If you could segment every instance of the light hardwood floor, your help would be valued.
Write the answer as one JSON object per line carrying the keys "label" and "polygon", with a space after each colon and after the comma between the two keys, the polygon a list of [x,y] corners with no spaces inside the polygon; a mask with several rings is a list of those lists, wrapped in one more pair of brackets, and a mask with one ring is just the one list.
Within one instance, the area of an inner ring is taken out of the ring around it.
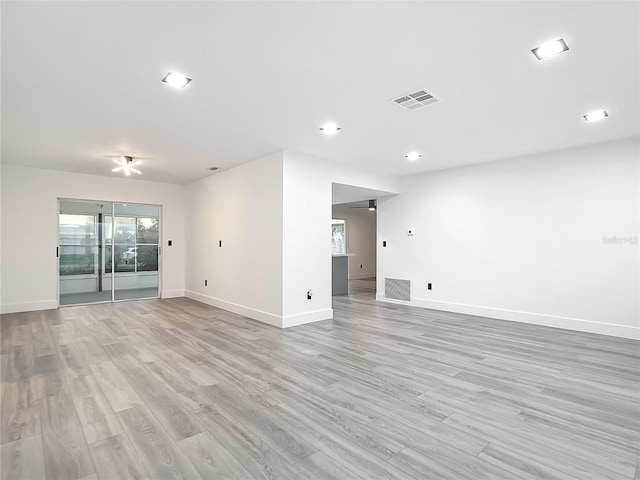
{"label": "light hardwood floor", "polygon": [[372,282],[355,282],[350,296],[334,297],[335,319],[283,331],[188,299],[154,300],[66,308],[1,316],[2,394],[1,419],[1,479],[122,479],[126,478],[331,479],[640,479],[639,343],[628,340],[373,302]]}

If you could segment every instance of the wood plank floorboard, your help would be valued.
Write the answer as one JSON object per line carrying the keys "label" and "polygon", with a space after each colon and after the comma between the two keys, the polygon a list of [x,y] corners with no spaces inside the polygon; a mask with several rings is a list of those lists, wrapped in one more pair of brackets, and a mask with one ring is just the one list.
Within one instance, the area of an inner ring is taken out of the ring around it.
{"label": "wood plank floorboard", "polygon": [[0,467],[2,480],[28,480],[45,478],[44,455],[42,449],[42,440],[40,436],[34,436],[4,444],[0,447],[1,453]]}
{"label": "wood plank floorboard", "polygon": [[198,434],[194,436],[180,441],[178,445],[182,451],[190,460],[201,475],[203,479],[210,479],[221,478],[228,479],[249,478],[251,475],[234,456],[230,454],[224,446],[218,442],[211,433],[207,431]]}
{"label": "wood plank floorboard", "polygon": [[56,395],[48,396],[41,401],[42,434],[44,450],[45,469],[47,478],[79,479],[95,472],[86,441],[70,394],[63,390]]}
{"label": "wood plank floorboard", "polygon": [[122,433],[122,428],[118,419],[103,393],[95,378],[91,375],[87,375],[68,379],[73,400],[84,432],[86,441],[90,444],[100,440],[106,439],[118,434]]}
{"label": "wood plank floorboard", "polygon": [[91,454],[97,471],[101,480],[112,479],[149,480],[150,478],[145,468],[139,459],[128,439],[125,435],[118,435],[95,442],[90,445]]}
{"label": "wood plank floorboard", "polygon": [[640,341],[375,302],[375,280],[351,281],[349,295],[333,297],[334,319],[282,330],[184,298],[67,307],[56,310],[2,315],[0,322],[1,398],[0,421],[1,479],[163,479],[168,478],[322,480],[340,479],[565,480],[640,480]]}

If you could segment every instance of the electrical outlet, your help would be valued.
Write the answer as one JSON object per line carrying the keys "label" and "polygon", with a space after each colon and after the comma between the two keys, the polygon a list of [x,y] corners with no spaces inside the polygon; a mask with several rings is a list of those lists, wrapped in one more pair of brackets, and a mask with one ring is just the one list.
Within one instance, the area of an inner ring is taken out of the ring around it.
{"label": "electrical outlet", "polygon": [[168,246],[172,246],[172,240],[168,240]]}
{"label": "electrical outlet", "polygon": [[313,292],[310,288],[307,292],[307,299],[310,300],[312,299]]}
{"label": "electrical outlet", "polygon": [[219,240],[219,247],[222,247],[222,240]]}
{"label": "electrical outlet", "polygon": [[427,289],[430,290],[432,290],[432,284],[430,283],[427,284]]}
{"label": "electrical outlet", "polygon": [[383,241],[383,245],[381,246],[386,247],[387,246],[387,242],[385,241]]}
{"label": "electrical outlet", "polygon": [[208,280],[205,279],[204,282],[204,286],[208,286]]}

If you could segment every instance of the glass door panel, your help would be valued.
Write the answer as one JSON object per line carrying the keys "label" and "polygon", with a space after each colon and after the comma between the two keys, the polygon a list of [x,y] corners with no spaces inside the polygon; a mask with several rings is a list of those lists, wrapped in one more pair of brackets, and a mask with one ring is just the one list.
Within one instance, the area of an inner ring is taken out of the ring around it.
{"label": "glass door panel", "polygon": [[103,223],[107,213],[111,213],[112,207],[110,203],[69,200],[59,200],[59,293],[60,305],[66,305],[111,301],[111,285],[105,282],[105,275],[103,258],[104,254],[104,232]]}
{"label": "glass door panel", "polygon": [[114,300],[120,300],[140,298],[153,298],[159,296],[159,207],[150,205],[128,204],[114,203],[113,241],[108,246],[109,250],[113,249]]}

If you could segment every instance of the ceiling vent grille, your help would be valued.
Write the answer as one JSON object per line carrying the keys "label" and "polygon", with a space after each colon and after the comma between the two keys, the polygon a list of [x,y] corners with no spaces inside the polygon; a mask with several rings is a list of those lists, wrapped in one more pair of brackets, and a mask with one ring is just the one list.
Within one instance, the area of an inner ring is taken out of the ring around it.
{"label": "ceiling vent grille", "polygon": [[418,91],[407,94],[397,98],[391,99],[395,104],[401,107],[409,110],[413,110],[421,108],[425,106],[439,102],[439,98],[423,89]]}

